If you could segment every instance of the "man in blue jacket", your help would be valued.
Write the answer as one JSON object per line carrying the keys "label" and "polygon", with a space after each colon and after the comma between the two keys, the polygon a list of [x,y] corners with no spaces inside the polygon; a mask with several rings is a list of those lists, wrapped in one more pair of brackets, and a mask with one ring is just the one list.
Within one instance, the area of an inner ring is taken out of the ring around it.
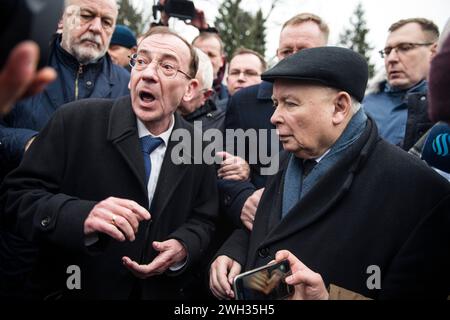
{"label": "man in blue jacket", "polygon": [[24,153],[40,130],[48,121],[56,109],[66,103],[76,100],[87,98],[115,98],[128,94],[129,74],[111,62],[110,57],[106,54],[116,22],[118,11],[115,1],[111,0],[72,0],[67,2],[63,18],[63,30],[62,35],[56,37],[52,43],[52,49],[49,59],[49,65],[55,69],[58,76],[57,80],[48,86],[42,93],[18,102],[12,112],[0,121],[0,165],[3,175],[18,165]]}
{"label": "man in blue jacket", "polygon": [[[54,38],[48,64],[55,69],[57,74],[57,80],[48,85],[44,91],[36,95],[18,102],[7,116],[0,120],[0,182],[6,174],[17,166],[26,150],[57,109],[64,104],[76,100],[87,98],[116,98],[128,94],[129,73],[125,69],[113,64],[110,58],[106,52],[108,48],[115,25],[118,12],[115,0],[68,0],[66,4],[63,20],[63,33]],[[5,295],[12,297],[24,297],[24,293],[28,291],[27,285],[31,267],[37,253],[36,249],[21,238],[4,231],[0,231],[0,296]]]}
{"label": "man in blue jacket", "polygon": [[426,79],[429,72],[430,63],[436,52],[439,29],[432,21],[422,18],[413,18],[401,20],[391,25],[384,50],[379,51],[385,62],[386,79],[376,86],[375,90],[366,96],[363,102],[364,109],[376,122],[381,138],[408,151],[433,124],[427,115],[427,98],[428,84]]}

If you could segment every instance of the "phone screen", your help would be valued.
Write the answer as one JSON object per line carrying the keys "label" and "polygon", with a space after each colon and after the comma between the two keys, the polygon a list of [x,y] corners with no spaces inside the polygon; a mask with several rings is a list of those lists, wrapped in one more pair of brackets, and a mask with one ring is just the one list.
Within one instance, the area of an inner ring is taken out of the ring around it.
{"label": "phone screen", "polygon": [[234,286],[236,299],[243,300],[277,300],[286,298],[293,294],[294,290],[292,286],[286,284],[284,280],[286,276],[291,275],[289,262],[285,259],[284,261],[252,270],[239,275],[235,277]]}

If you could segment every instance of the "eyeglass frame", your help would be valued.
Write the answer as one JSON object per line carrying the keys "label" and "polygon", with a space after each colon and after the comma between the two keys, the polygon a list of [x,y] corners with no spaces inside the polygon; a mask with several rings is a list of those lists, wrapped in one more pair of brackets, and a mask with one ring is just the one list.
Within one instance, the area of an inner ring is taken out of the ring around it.
{"label": "eyeglass frame", "polygon": [[[407,52],[417,48],[417,47],[424,46],[429,46],[434,44],[436,42],[422,43],[415,43],[407,42],[403,42],[401,43],[400,43],[395,46],[390,47],[386,47],[378,52],[383,60],[384,58],[388,57],[391,54],[392,50],[395,50],[397,54],[399,51],[399,46],[405,45],[409,45],[412,47],[406,50],[400,50],[400,52]],[[387,48],[388,49],[390,49],[388,53],[386,53]]]}
{"label": "eyeglass frame", "polygon": [[[188,80],[192,80],[194,78],[192,77],[183,71],[177,68],[174,68],[176,71],[173,76],[168,76],[162,71],[161,71],[164,76],[169,79],[174,79],[178,73],[179,72],[185,76]],[[134,69],[136,64],[132,62],[137,60],[135,59],[139,56],[138,53],[135,53],[127,57],[130,59],[129,64]],[[145,70],[153,61],[156,61],[157,63],[157,68],[155,69],[159,70],[160,68],[161,61],[154,59],[153,59],[144,67],[146,68],[140,69],[136,68],[136,70],[141,71]]]}

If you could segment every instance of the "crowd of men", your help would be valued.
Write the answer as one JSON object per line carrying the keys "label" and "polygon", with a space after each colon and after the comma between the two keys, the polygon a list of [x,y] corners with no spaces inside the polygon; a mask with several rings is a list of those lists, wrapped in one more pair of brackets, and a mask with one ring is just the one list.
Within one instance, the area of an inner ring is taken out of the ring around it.
{"label": "crowd of men", "polygon": [[[429,19],[413,18],[396,21],[388,30],[385,47],[379,52],[385,63],[385,77],[373,91],[367,90],[368,66],[364,57],[348,49],[328,45],[329,27],[317,14],[298,13],[286,21],[281,30],[277,52],[278,63],[269,69],[263,55],[247,48],[238,48],[228,60],[219,34],[199,23],[200,34],[190,43],[167,26],[154,26],[138,38],[126,25],[116,25],[118,10],[115,0],[68,0],[59,31],[52,38],[49,67],[37,71],[38,48],[29,41],[16,46],[0,76],[0,297],[42,299],[234,299],[233,281],[237,274],[287,258],[293,274],[284,280],[295,287],[291,299],[446,299],[450,294],[450,98],[448,93],[450,36],[441,36],[438,27]],[[204,141],[198,142],[197,122],[205,135],[211,128],[223,134],[230,130],[258,133],[254,142],[244,138],[245,154],[239,154],[231,141],[218,142],[213,163],[196,157],[199,148],[202,155],[212,151]],[[79,287],[67,286],[68,268],[73,265],[82,270]],[[268,175],[263,149],[279,164],[275,173]],[[376,286],[368,286],[368,270],[375,266],[379,272]],[[279,136],[276,144],[270,137],[274,131]]]}

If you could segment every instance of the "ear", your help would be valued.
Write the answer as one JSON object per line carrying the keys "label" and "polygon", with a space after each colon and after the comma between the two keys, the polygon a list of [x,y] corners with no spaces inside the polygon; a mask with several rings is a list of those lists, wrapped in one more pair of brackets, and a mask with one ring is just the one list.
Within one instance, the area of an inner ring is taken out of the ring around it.
{"label": "ear", "polygon": [[334,106],[334,110],[333,114],[332,121],[334,125],[339,125],[345,122],[345,121],[349,116],[351,113],[352,104],[352,100],[349,94],[346,92],[340,91],[335,97],[333,101]]}
{"label": "ear", "polygon": [[196,78],[189,80],[186,91],[185,92],[182,99],[183,101],[188,102],[192,100],[195,96],[196,90],[199,86],[199,82]]}
{"label": "ear", "polygon": [[283,59],[280,53],[280,49],[278,48],[277,47],[276,54],[276,55],[278,59],[278,61],[281,61]]}
{"label": "ear", "polygon": [[437,42],[433,44],[430,49],[431,51],[431,57],[430,61],[432,60],[437,53],[438,51],[438,44]]}

